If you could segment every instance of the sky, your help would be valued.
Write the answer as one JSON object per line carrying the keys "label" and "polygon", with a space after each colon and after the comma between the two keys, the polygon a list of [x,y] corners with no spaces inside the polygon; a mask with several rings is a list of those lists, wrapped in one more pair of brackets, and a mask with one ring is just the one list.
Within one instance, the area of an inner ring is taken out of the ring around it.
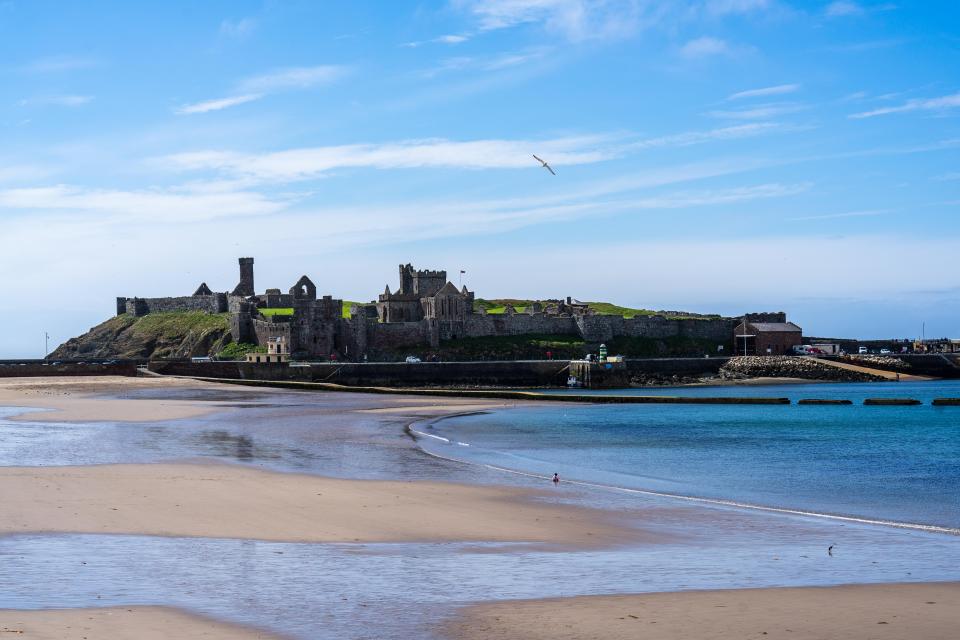
{"label": "sky", "polygon": [[[163,2],[0,0],[0,357],[42,357],[46,332],[51,348],[114,314],[116,296],[190,295],[202,280],[217,292],[233,289],[239,256],[255,256],[257,290],[289,287],[306,273],[324,294],[362,302],[397,284],[397,264],[445,270],[484,298],[579,298],[644,308],[738,315],[748,311],[783,310],[810,335],[871,338],[960,336],[960,3],[954,1],[646,0],[227,1]],[[557,173],[550,175],[531,155],[546,159]]]}

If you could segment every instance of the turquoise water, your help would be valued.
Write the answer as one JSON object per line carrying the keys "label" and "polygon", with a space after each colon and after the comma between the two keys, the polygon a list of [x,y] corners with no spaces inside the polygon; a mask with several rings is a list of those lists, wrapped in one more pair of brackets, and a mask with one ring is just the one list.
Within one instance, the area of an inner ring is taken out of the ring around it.
{"label": "turquoise water", "polygon": [[[538,475],[558,473],[567,480],[815,514],[960,530],[960,407],[930,407],[930,398],[960,396],[960,380],[914,383],[827,384],[637,390],[632,393],[675,395],[734,395],[854,399],[854,406],[551,405],[526,406],[501,412],[460,417],[417,428],[420,432],[437,437],[420,439],[428,453]],[[860,405],[864,397],[914,397],[927,403],[923,406],[869,407]]]}

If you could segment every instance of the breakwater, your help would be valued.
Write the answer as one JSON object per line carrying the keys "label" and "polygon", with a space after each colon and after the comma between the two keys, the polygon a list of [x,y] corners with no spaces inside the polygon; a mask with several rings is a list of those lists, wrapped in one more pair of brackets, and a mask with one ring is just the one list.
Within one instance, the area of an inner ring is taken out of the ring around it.
{"label": "breakwater", "polygon": [[[158,360],[149,362],[149,369],[155,373],[196,377],[270,380],[275,381],[325,382],[354,386],[417,387],[565,387],[570,370],[568,361],[548,360],[394,363],[305,363],[301,365],[274,363],[165,361]],[[657,358],[628,360],[623,369],[616,372],[625,381],[619,386],[627,386],[625,378],[641,375],[662,377],[716,375],[728,358]],[[608,374],[594,365],[594,375],[598,377]]]}

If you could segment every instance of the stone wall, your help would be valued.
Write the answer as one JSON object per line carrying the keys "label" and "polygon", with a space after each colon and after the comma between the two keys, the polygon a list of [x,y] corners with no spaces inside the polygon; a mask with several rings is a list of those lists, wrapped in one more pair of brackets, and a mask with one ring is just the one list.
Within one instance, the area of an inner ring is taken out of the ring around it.
{"label": "stone wall", "polygon": [[369,322],[365,323],[367,348],[374,353],[379,350],[386,351],[391,351],[408,347],[424,346],[430,344],[429,321],[387,323]]}
{"label": "stone wall", "polygon": [[0,377],[31,377],[54,376],[124,376],[133,377],[137,375],[137,364],[133,361],[122,361],[109,363],[103,362],[67,362],[27,361],[0,361]]}
{"label": "stone wall", "polygon": [[137,317],[146,315],[150,313],[166,312],[199,311],[209,313],[226,313],[229,307],[226,293],[216,293],[212,295],[151,298],[118,298],[118,316],[121,311],[120,301],[123,300],[123,312]]}

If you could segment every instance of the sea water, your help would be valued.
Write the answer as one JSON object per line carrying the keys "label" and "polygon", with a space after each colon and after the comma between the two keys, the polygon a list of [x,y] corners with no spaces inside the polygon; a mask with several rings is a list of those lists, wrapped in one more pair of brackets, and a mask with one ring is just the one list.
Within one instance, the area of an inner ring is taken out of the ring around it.
{"label": "sea water", "polygon": [[[418,426],[423,448],[436,455],[544,477],[557,473],[565,480],[757,507],[888,522],[902,525],[960,530],[960,407],[931,407],[932,397],[960,397],[960,380],[912,383],[829,384],[634,390],[625,392],[646,395],[769,396],[799,398],[850,398],[853,406],[773,405],[677,405],[665,404],[579,405],[547,403],[448,419]],[[920,406],[863,406],[865,397],[913,397],[926,403]]]}

